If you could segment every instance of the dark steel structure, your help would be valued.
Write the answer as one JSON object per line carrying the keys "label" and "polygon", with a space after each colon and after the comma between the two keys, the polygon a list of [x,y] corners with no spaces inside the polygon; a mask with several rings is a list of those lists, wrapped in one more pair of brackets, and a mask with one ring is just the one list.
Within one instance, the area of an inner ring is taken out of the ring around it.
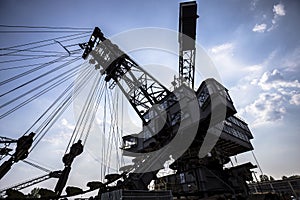
{"label": "dark steel structure", "polygon": [[[253,137],[247,123],[235,116],[237,112],[227,89],[215,79],[209,78],[203,81],[196,91],[194,87],[195,77],[196,36],[197,10],[197,5],[195,1],[180,3],[179,20],[179,33],[178,37],[179,47],[179,84],[171,91],[157,80],[117,46],[107,39],[98,27],[95,28],[88,42],[79,44],[84,51],[81,58],[89,60],[90,65],[100,72],[106,82],[110,83],[109,89],[118,87],[142,121],[142,131],[138,133],[127,135],[122,138],[123,142],[122,150],[124,156],[132,157],[132,164],[121,168],[121,174],[105,174],[106,182],[89,182],[87,186],[91,188],[87,191],[99,189],[98,198],[103,199],[142,199],[146,198],[157,199],[178,199],[182,198],[197,199],[207,198],[214,195],[231,194],[234,198],[238,195],[247,196],[249,192],[246,182],[252,180],[250,169],[255,168],[251,163],[247,163],[226,169],[224,165],[230,162],[230,157],[253,149],[250,141]],[[53,177],[58,179],[53,195],[57,198],[67,197],[61,195],[66,185],[74,159],[83,152],[83,145],[80,138],[77,143],[73,143],[69,152],[63,156],[64,169],[29,181],[15,187],[18,189]],[[9,160],[4,162],[0,167],[0,179],[6,174],[14,163],[27,158],[35,133],[28,134],[15,141],[1,138],[1,142],[17,142],[17,147],[15,152]],[[174,160],[170,167],[175,172],[162,177],[156,177],[159,172],[171,156]],[[82,194],[83,190],[73,187],[67,187],[67,195]],[[180,149],[181,143],[172,143],[175,139],[182,143],[188,139],[185,148]],[[149,191],[148,188],[151,182],[154,183],[155,191]],[[10,149],[4,148],[1,154],[6,155]],[[58,42],[64,49],[64,46]]]}
{"label": "dark steel structure", "polygon": [[0,136],[0,143],[2,146],[0,148],[0,160],[10,153],[13,149],[9,148],[9,145],[13,143],[17,143],[17,140],[16,140],[9,138]]}
{"label": "dark steel structure", "polygon": [[[179,40],[180,48],[179,69],[180,85],[171,92],[167,89],[114,44],[109,41],[97,27],[95,29],[88,43],[81,45],[86,49],[82,57],[86,59],[90,54],[92,57],[89,62],[104,76],[106,81],[111,83],[111,88],[118,86],[143,122],[143,129],[140,133],[129,135],[123,137],[123,155],[133,157],[132,165],[122,167],[123,175],[113,174],[107,175],[108,182],[118,181],[117,187],[106,184],[99,190],[99,195],[114,191],[119,189],[132,191],[139,190],[148,190],[148,186],[152,180],[155,180],[155,190],[167,189],[172,191],[173,196],[177,197],[186,196],[197,199],[204,198],[217,194],[229,193],[233,195],[240,194],[245,196],[249,193],[245,180],[252,180],[250,169],[256,167],[249,163],[224,170],[224,165],[230,161],[230,157],[253,149],[250,141],[253,137],[246,123],[242,120],[235,116],[236,110],[227,90],[222,84],[211,78],[203,81],[198,89],[194,91],[195,50],[196,16],[196,2],[180,3],[180,13]],[[187,134],[196,129],[195,137],[187,149],[178,153],[176,148],[169,148],[168,152],[156,153],[171,142],[175,136],[184,141]],[[160,169],[164,168],[165,161],[169,160],[170,155],[177,155],[175,161],[171,166],[177,173],[159,178],[156,175]],[[217,140],[213,148],[205,155],[198,155],[207,135]],[[191,103],[195,99],[200,113],[195,113],[195,105]],[[213,135],[218,132],[222,132],[219,137]],[[149,153],[153,154],[139,155],[135,153]],[[153,166],[155,170],[149,170]]]}
{"label": "dark steel structure", "polygon": [[20,183],[10,187],[2,189],[0,192],[0,194],[10,189],[13,190],[21,190],[25,188],[29,187],[38,183],[42,182],[51,178],[58,178],[60,177],[62,172],[60,171],[53,171],[48,174],[34,178],[30,180],[28,180],[24,182]]}
{"label": "dark steel structure", "polygon": [[270,193],[277,194],[281,196],[287,196],[288,198],[292,196],[296,199],[300,197],[300,179],[299,177],[295,177],[293,178],[288,178],[281,180],[266,181],[262,182],[252,183],[249,184],[250,193],[255,195],[256,194],[265,194]]}
{"label": "dark steel structure", "polygon": [[189,87],[194,88],[195,66],[195,60],[196,50],[195,46],[196,34],[196,21],[198,17],[197,12],[197,5],[195,1],[191,2],[186,2],[180,3],[179,20],[179,34],[178,38],[179,44],[179,73],[180,83],[185,82]]}
{"label": "dark steel structure", "polygon": [[[10,143],[17,143],[17,146],[15,151],[12,156],[7,161],[3,162],[1,166],[0,167],[0,179],[10,170],[13,164],[19,162],[17,161],[23,160],[26,158],[27,158],[29,152],[28,152],[33,142],[33,138],[35,134],[36,133],[31,132],[30,134],[26,135],[24,135],[17,140],[13,140],[5,138],[4,139],[5,142]],[[4,151],[10,151],[10,149],[5,148],[3,149],[7,149]]]}

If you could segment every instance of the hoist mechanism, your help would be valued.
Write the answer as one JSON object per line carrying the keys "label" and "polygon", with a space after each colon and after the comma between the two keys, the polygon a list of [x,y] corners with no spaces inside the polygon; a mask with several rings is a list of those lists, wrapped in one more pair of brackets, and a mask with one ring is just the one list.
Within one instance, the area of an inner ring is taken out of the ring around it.
{"label": "hoist mechanism", "polygon": [[0,160],[2,160],[2,158],[3,158],[10,153],[13,149],[9,148],[9,145],[15,143],[17,143],[17,140],[1,136],[0,137],[0,144],[4,145],[0,147]]}
{"label": "hoist mechanism", "polygon": [[33,139],[35,135],[35,133],[31,132],[30,134],[26,135],[24,135],[17,140],[18,141],[13,140],[11,141],[17,143],[17,145],[15,151],[11,157],[7,161],[3,162],[1,166],[0,167],[0,179],[10,170],[13,164],[21,160],[23,160],[28,157],[29,150],[33,142]]}
{"label": "hoist mechanism", "polygon": [[57,196],[60,196],[63,190],[66,185],[71,169],[71,166],[75,158],[76,157],[80,155],[83,151],[83,147],[82,142],[81,140],[78,140],[78,142],[73,144],[70,149],[69,153],[65,154],[62,159],[65,166],[59,177],[59,178],[54,190]]}

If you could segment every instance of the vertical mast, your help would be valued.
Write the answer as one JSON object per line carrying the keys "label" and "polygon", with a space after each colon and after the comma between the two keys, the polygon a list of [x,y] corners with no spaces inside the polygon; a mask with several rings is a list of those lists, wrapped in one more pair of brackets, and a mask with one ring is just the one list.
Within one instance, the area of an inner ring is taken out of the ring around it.
{"label": "vertical mast", "polygon": [[186,2],[180,3],[179,20],[179,35],[178,39],[179,43],[179,76],[180,84],[185,83],[194,90],[195,61],[195,55],[196,51],[195,47],[196,31],[196,21],[198,17],[197,12],[197,5],[195,1],[191,2]]}

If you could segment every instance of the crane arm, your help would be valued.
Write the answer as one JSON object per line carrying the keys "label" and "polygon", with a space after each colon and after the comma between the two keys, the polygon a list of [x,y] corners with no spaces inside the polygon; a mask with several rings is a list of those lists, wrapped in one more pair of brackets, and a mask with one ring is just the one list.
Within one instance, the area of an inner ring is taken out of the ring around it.
{"label": "crane arm", "polygon": [[0,143],[8,144],[12,143],[16,143],[17,141],[17,140],[5,137],[1,136],[0,137]]}
{"label": "crane arm", "polygon": [[[145,113],[156,104],[157,104],[171,92],[160,83],[156,79],[143,69],[132,59],[129,56],[119,49],[119,47],[106,38],[104,36],[100,29],[96,27],[89,42],[87,43],[83,58],[87,58],[88,55],[91,55],[90,63],[95,64],[95,68],[100,70],[101,74],[104,75],[107,82],[112,81],[110,88],[112,88],[117,84],[143,122],[143,124],[148,124],[150,119],[145,116]],[[97,46],[92,50],[92,49],[96,44]]]}
{"label": "crane arm", "polygon": [[[161,119],[164,111],[159,104],[166,103],[166,96],[175,96],[157,80],[140,66],[128,55],[118,48],[119,47],[106,38],[104,36],[100,29],[96,27],[88,43],[81,46],[85,48],[82,58],[87,59],[90,54],[89,62],[95,66],[95,69],[99,69],[101,74],[104,76],[106,81],[111,83],[110,88],[112,89],[117,85],[125,96],[142,121],[145,128],[153,135],[155,131],[149,126],[147,126],[154,117],[157,116]],[[150,181],[156,177],[157,170],[152,172],[144,173],[130,173],[128,178],[126,178],[123,185],[127,188],[136,189],[146,189]],[[160,133],[167,130],[171,126],[170,122],[171,116],[164,116],[165,119],[163,127],[163,131],[155,135],[159,137]],[[167,103],[174,104],[174,97],[167,102]]]}
{"label": "crane arm", "polygon": [[53,171],[48,174],[31,179],[26,181],[4,189],[0,190],[0,194],[1,193],[10,189],[17,190],[21,190],[25,188],[29,187],[38,183],[42,182],[51,178],[59,178],[61,174],[61,171]]}

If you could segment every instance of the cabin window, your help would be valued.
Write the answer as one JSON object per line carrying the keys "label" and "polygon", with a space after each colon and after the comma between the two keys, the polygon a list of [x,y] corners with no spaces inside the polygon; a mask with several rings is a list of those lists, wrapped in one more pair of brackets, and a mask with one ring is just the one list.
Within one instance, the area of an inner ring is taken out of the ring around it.
{"label": "cabin window", "polygon": [[201,108],[202,108],[206,101],[208,100],[209,96],[209,91],[205,85],[198,98],[198,100],[199,104]]}

